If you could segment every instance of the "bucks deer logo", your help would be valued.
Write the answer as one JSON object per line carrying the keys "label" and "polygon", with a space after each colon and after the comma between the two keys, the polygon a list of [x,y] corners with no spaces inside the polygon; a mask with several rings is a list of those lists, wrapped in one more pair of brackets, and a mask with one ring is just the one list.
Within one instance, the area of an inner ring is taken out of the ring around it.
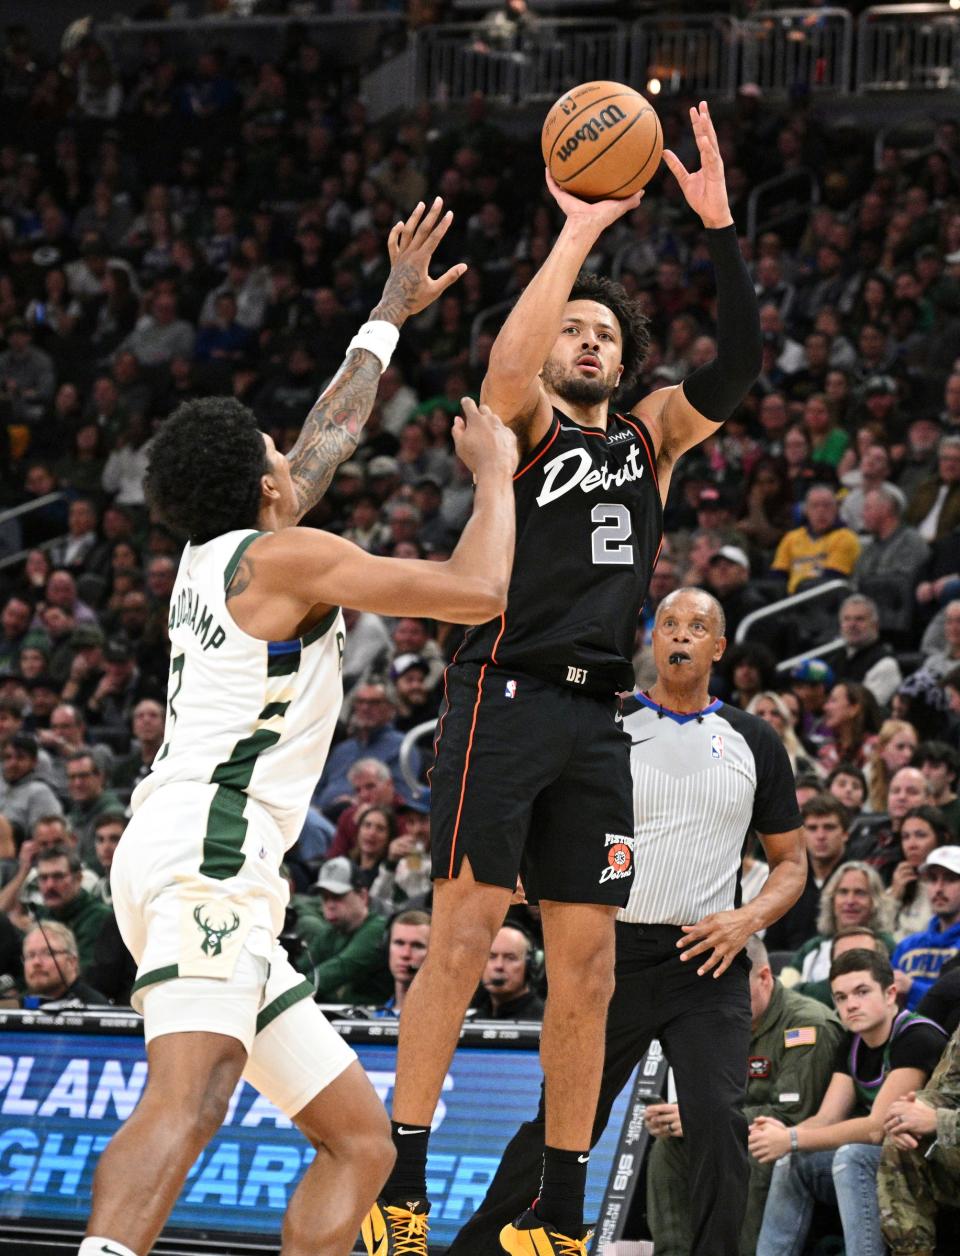
{"label": "bucks deer logo", "polygon": [[208,905],[202,904],[195,907],[193,917],[196,923],[205,936],[201,948],[202,952],[209,957],[215,957],[221,954],[223,940],[235,931],[240,926],[240,918],[235,912],[231,912],[230,922],[218,921],[202,914]]}

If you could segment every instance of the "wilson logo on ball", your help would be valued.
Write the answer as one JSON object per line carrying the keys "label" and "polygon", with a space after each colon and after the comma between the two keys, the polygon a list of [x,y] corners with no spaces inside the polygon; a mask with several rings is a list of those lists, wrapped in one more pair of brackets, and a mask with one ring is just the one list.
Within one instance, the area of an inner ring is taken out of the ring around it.
{"label": "wilson logo on ball", "polygon": [[559,161],[564,162],[575,153],[580,144],[586,142],[595,142],[603,132],[614,128],[620,123],[626,120],[627,115],[619,106],[612,104],[582,123],[576,131],[554,152]]}

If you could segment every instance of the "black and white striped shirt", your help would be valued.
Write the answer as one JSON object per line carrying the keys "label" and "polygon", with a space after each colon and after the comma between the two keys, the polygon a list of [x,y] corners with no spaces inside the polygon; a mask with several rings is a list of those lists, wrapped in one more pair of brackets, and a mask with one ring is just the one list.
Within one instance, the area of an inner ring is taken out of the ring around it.
{"label": "black and white striped shirt", "polygon": [[633,888],[626,906],[617,918],[630,923],[683,925],[692,923],[705,915],[739,906],[741,859],[749,830],[764,834],[788,832],[801,826],[789,758],[774,730],[761,719],[717,700],[696,714],[678,714],[639,694],[624,709],[623,728],[632,737],[631,763],[634,791],[635,839]]}

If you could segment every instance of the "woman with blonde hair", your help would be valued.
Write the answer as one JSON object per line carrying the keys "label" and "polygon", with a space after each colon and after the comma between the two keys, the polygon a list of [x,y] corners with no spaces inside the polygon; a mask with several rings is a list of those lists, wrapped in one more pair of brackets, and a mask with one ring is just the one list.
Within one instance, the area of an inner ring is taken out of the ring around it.
{"label": "woman with blonde hair", "polygon": [[811,773],[820,775],[819,765],[807,754],[795,730],[792,713],[780,695],[773,690],[763,690],[754,695],[747,707],[747,712],[757,716],[772,726],[788,755],[794,776]]}
{"label": "woman with blonde hair", "polygon": [[886,719],[881,726],[868,756],[864,771],[868,784],[868,793],[864,810],[871,812],[885,812],[887,804],[887,796],[890,782],[898,770],[910,764],[919,743],[919,736],[912,724],[904,720]]}

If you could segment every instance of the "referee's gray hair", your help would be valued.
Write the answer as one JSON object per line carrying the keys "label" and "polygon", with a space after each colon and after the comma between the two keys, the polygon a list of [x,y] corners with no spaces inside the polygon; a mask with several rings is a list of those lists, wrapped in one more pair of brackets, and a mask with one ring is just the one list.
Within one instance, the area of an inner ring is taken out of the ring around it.
{"label": "referee's gray hair", "polygon": [[719,623],[719,636],[726,636],[726,623],[724,611],[719,601],[706,590],[698,586],[685,586],[669,592],[659,603],[656,611],[655,622],[659,621],[662,612],[676,599],[685,594],[695,594],[703,597],[708,601]]}
{"label": "referee's gray hair", "polygon": [[769,957],[767,949],[763,941],[758,935],[754,934],[747,941],[745,949],[753,970],[757,970],[764,966],[769,965]]}

